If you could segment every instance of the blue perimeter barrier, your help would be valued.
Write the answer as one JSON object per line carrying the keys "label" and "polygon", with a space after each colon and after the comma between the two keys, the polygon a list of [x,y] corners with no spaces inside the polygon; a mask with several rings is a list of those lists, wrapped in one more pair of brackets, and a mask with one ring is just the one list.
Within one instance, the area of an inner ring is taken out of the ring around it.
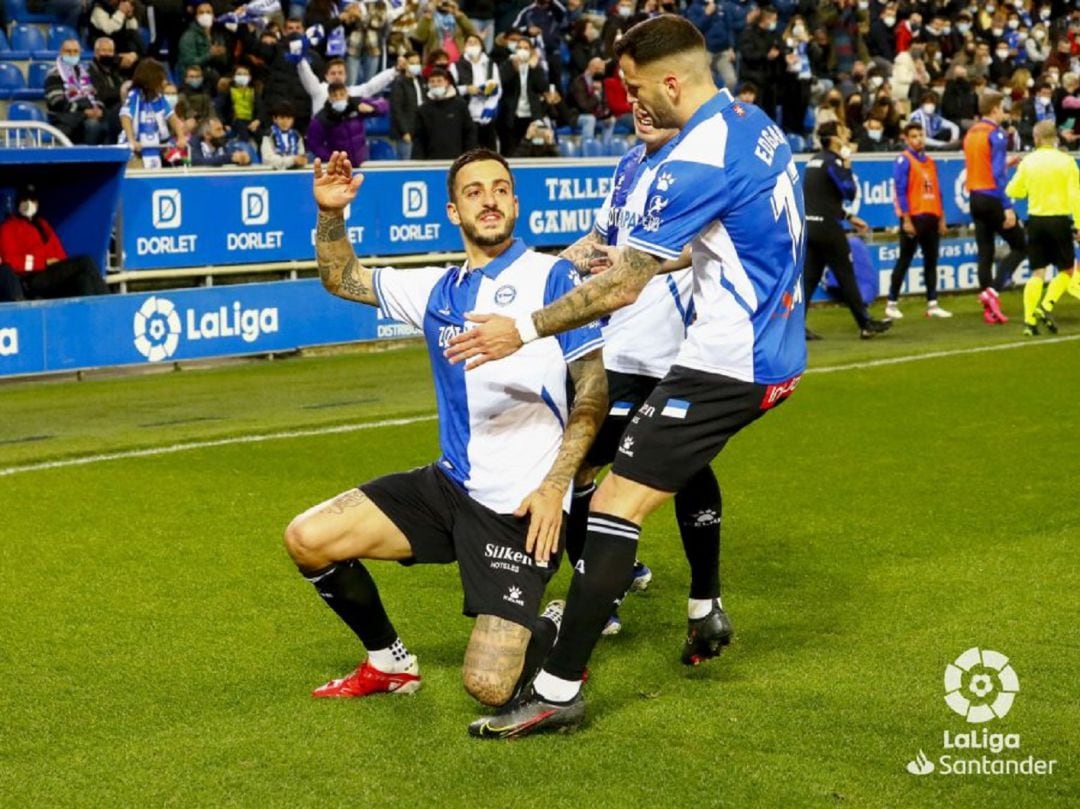
{"label": "blue perimeter barrier", "polygon": [[[326,292],[317,278],[138,294],[0,305],[0,377],[286,351],[313,345],[394,339],[419,335],[412,327],[388,319],[374,307],[340,300]],[[939,264],[940,288],[947,291],[976,288],[976,248],[972,239],[943,240]],[[869,247],[882,294],[888,289],[889,276],[899,250],[896,244],[882,244]],[[908,293],[923,293],[921,256],[915,258],[904,289]],[[824,289],[814,299],[825,299]]]}
{"label": "blue perimeter barrier", "polygon": [[[214,170],[202,174],[171,170],[129,174],[124,182],[121,204],[121,270],[139,270],[312,260],[316,211],[310,191],[310,171],[269,172]],[[359,254],[387,256],[462,250],[461,239],[445,214],[447,163],[376,164],[364,170],[365,181],[347,216],[348,233]],[[512,161],[521,213],[516,233],[534,248],[565,246],[591,230],[596,214],[609,189],[616,159]],[[850,209],[874,228],[896,227],[892,173],[896,155],[874,155],[854,160],[859,195]],[[947,223],[957,225],[970,222],[963,157],[936,155]],[[796,159],[801,172],[809,156],[800,155]]]}

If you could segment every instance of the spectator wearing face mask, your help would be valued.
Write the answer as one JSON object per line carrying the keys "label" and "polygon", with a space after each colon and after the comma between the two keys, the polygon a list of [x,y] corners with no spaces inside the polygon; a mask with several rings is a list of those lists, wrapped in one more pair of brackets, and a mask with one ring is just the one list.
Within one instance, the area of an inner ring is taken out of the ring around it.
{"label": "spectator wearing face mask", "polygon": [[1037,23],[1030,30],[1024,44],[1024,49],[1030,62],[1037,71],[1041,70],[1051,54],[1051,49],[1046,26],[1041,23]]}
{"label": "spectator wearing face mask", "polygon": [[252,158],[244,149],[229,149],[227,133],[221,120],[215,117],[211,117],[201,123],[197,131],[197,138],[192,142],[191,157],[192,166],[225,166],[230,165],[245,166],[250,164]]}
{"label": "spectator wearing face mask", "polygon": [[601,28],[595,17],[589,16],[580,18],[573,26],[570,44],[570,69],[577,75],[584,72],[589,62],[594,58],[603,58],[603,45],[601,37]]}
{"label": "spectator wearing face mask", "polygon": [[417,124],[417,113],[426,96],[426,81],[423,75],[420,54],[413,52],[406,57],[406,65],[391,85],[389,106],[390,112],[390,135],[394,143],[399,160],[409,160],[412,155],[415,129]]}
{"label": "spectator wearing face mask", "polygon": [[760,10],[754,24],[745,30],[739,40],[739,48],[741,56],[741,78],[752,81],[760,88],[760,106],[770,117],[775,118],[779,94],[778,89],[786,70],[785,48],[781,34],[778,30],[778,15],[774,8],[766,6]]}
{"label": "spectator wearing face mask", "polygon": [[421,17],[412,36],[417,41],[423,43],[422,52],[425,58],[435,50],[445,51],[449,57],[449,62],[457,61],[461,57],[467,36],[479,34],[466,15],[460,11],[456,2],[449,0],[439,0],[433,8],[429,5],[421,13]]}
{"label": "spectator wearing face mask", "polygon": [[107,294],[107,289],[99,269],[93,259],[86,255],[69,257],[55,231],[40,214],[41,206],[36,187],[29,185],[21,188],[16,195],[16,210],[0,226],[0,264],[5,265],[18,276],[19,286],[12,288],[9,282],[5,295],[11,299],[47,299]]}
{"label": "spectator wearing face mask", "polygon": [[88,69],[89,75],[96,96],[105,111],[104,121],[108,130],[107,141],[112,143],[120,132],[119,111],[122,101],[120,93],[124,80],[117,66],[114,43],[109,37],[99,37],[94,44],[94,58]]}
{"label": "spectator wearing face mask", "polygon": [[495,122],[502,93],[499,68],[483,50],[481,37],[472,34],[466,40],[462,58],[450,66],[449,71],[458,94],[468,103],[469,114],[477,129],[477,145],[494,150],[497,143]]}
{"label": "spectator wearing face mask", "polygon": [[820,148],[819,131],[827,124],[838,124],[843,127],[846,121],[843,97],[839,90],[835,88],[827,93],[821,104],[815,111],[815,125],[812,134],[812,142],[815,149]]}
{"label": "spectator wearing face mask", "polygon": [[1034,125],[1042,121],[1051,121],[1056,125],[1056,120],[1052,95],[1052,89],[1049,83],[1044,80],[1040,80],[1035,84],[1033,96],[1023,101],[1019,107],[1019,115],[1017,126],[1023,148],[1030,149],[1035,147],[1033,135]]}
{"label": "spectator wearing face mask", "polygon": [[991,82],[1001,86],[1005,86],[1017,68],[1007,45],[1004,41],[999,41],[995,47],[993,59],[990,66],[988,77]]}
{"label": "spectator wearing face mask", "polygon": [[896,56],[896,37],[895,28],[897,20],[895,3],[886,3],[879,14],[870,24],[867,46],[871,56],[881,59],[891,65]]}
{"label": "spectator wearing face mask", "polygon": [[810,99],[812,74],[808,49],[810,38],[804,19],[797,15],[792,18],[784,33],[785,55],[786,68],[783,79],[781,94],[781,124],[784,131],[800,135],[804,135],[806,114]]}
{"label": "spectator wearing face mask", "polygon": [[108,134],[104,106],[97,98],[88,70],[79,64],[81,48],[77,40],[71,39],[63,42],[54,67],[46,74],[44,85],[45,100],[48,107],[49,122],[55,126],[76,144],[99,145],[105,142]]}
{"label": "spectator wearing face mask", "polygon": [[108,37],[113,43],[119,69],[129,76],[139,58],[143,55],[144,49],[140,33],[140,11],[132,0],[95,0],[89,17],[88,26],[89,38],[96,42],[99,38]]}
{"label": "spectator wearing face mask", "polygon": [[926,147],[941,149],[955,149],[960,147],[960,130],[957,124],[948,120],[938,113],[939,100],[937,94],[931,90],[922,95],[920,106],[910,117],[910,122],[917,124],[921,127],[921,141]]}
{"label": "spectator wearing face mask", "polygon": [[196,65],[188,66],[180,93],[179,102],[176,107],[176,112],[184,122],[187,133],[192,136],[201,124],[214,114],[214,107],[204,77],[202,69]]}
{"label": "spectator wearing face mask", "polygon": [[294,127],[294,111],[291,105],[286,102],[281,102],[271,110],[272,124],[261,145],[261,156],[263,165],[279,170],[285,169],[302,168],[307,165],[306,149],[303,137]]}
{"label": "spectator wearing face mask", "polygon": [[562,88],[562,77],[563,69],[561,53],[562,36],[566,25],[566,8],[560,0],[535,0],[522,8],[513,24],[514,29],[526,33],[529,37],[540,40],[544,51],[550,83]]}
{"label": "spectator wearing face mask", "polygon": [[385,114],[389,104],[383,99],[355,99],[350,97],[348,88],[342,83],[330,84],[326,106],[312,119],[308,133],[308,145],[311,152],[325,162],[329,160],[331,154],[336,151],[346,152],[353,166],[357,166],[368,160],[368,149],[364,117]]}
{"label": "spectator wearing face mask", "polygon": [[426,99],[418,110],[416,127],[414,135],[412,158],[417,159],[440,160],[452,160],[476,146],[476,127],[469,113],[468,104],[456,93],[449,71],[437,68],[428,78]]}
{"label": "spectator wearing face mask", "polygon": [[857,151],[861,154],[895,151],[896,145],[884,137],[884,124],[880,119],[872,116],[865,121],[857,141]]}
{"label": "spectator wearing face mask", "polygon": [[208,85],[216,84],[218,76],[227,74],[231,67],[230,57],[224,31],[221,27],[214,24],[214,6],[208,2],[202,2],[196,8],[195,19],[181,37],[179,44],[179,54],[176,65],[177,71],[184,76],[190,65],[196,65],[203,69]]}
{"label": "spectator wearing face mask", "polygon": [[[285,21],[280,39],[270,30],[259,33],[250,28],[245,34],[244,48],[249,57],[259,61],[265,66],[263,89],[264,102],[271,107],[281,103],[290,103],[295,113],[295,127],[301,132],[305,132],[312,113],[313,101],[300,77],[303,66],[298,64],[303,50],[303,21],[294,17]],[[323,72],[323,59],[316,54],[308,54],[303,60],[307,65],[312,85],[318,90],[320,83],[315,74]]]}
{"label": "spectator wearing face mask", "polygon": [[[326,62],[325,81],[318,81],[311,63],[305,58],[298,63],[297,70],[301,82],[310,97],[312,114],[316,114],[325,109],[329,86],[335,83],[345,84],[347,77],[347,64],[343,58],[333,58]],[[398,74],[395,66],[376,74],[372,79],[359,85],[346,85],[347,93],[353,99],[373,98],[380,95],[390,86]]]}
{"label": "spectator wearing face mask", "polygon": [[606,60],[614,57],[613,46],[616,39],[638,21],[645,18],[636,14],[636,0],[618,0],[614,10],[608,14],[602,30],[603,55]]}
{"label": "spectator wearing face mask", "polygon": [[525,136],[516,149],[513,156],[519,158],[555,158],[559,157],[553,131],[546,121],[542,119],[538,119],[530,124]]}
{"label": "spectator wearing face mask", "polygon": [[257,139],[265,124],[266,116],[261,95],[252,84],[251,69],[244,65],[238,65],[235,70],[228,89],[218,95],[215,101],[218,116],[227,127],[232,138],[243,141]]}
{"label": "spectator wearing face mask", "polygon": [[523,37],[512,40],[514,44],[511,57],[502,66],[500,76],[503,92],[499,121],[501,150],[504,155],[511,155],[532,121],[543,115],[545,109],[543,97],[548,87],[547,73],[536,63],[531,43]]}

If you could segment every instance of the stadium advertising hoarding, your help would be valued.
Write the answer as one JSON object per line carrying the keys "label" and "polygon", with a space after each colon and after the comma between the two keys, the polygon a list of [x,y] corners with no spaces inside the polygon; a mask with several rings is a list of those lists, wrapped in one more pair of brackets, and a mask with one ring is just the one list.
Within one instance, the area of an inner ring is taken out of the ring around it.
{"label": "stadium advertising hoarding", "polygon": [[[122,267],[126,270],[158,269],[298,260],[309,261],[314,257],[315,211],[310,189],[310,172],[236,172],[186,174],[175,171],[127,177],[122,197]],[[348,234],[360,255],[402,255],[462,250],[460,235],[446,218],[446,166],[419,166],[406,168],[373,168],[366,171],[362,190],[347,212]],[[558,162],[542,160],[539,165],[514,167],[521,212],[516,233],[536,248],[569,244],[592,227],[595,214],[610,187],[613,161]]]}
{"label": "stadium advertising hoarding", "polygon": [[[173,171],[131,175],[125,180],[122,198],[122,268],[126,270],[163,269],[313,259],[315,210],[310,191],[310,172],[258,172],[184,173]],[[361,255],[402,255],[461,250],[460,236],[446,218],[446,167],[422,164],[405,167],[374,167],[365,171],[364,185],[347,215],[348,234]],[[615,159],[600,160],[538,161],[514,166],[521,213],[516,233],[535,248],[567,245],[591,229],[596,213],[610,187]],[[863,158],[854,161],[859,195],[850,209],[876,228],[897,226],[893,203],[892,158]],[[969,222],[962,157],[937,157],[947,220],[953,225]]]}
{"label": "stadium advertising hoarding", "polygon": [[413,328],[382,317],[376,308],[343,301],[326,293],[317,279],[173,291],[0,305],[0,376],[5,376],[283,351],[312,345],[400,338],[418,334]]}

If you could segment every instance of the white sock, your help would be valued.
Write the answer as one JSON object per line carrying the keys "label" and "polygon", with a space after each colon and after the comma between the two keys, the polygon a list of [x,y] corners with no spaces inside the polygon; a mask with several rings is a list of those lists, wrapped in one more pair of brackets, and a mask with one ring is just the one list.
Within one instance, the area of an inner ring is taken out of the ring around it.
{"label": "white sock", "polygon": [[402,673],[415,663],[415,657],[410,653],[398,637],[392,645],[384,649],[368,650],[368,660],[373,667],[385,673]]}
{"label": "white sock", "polygon": [[712,610],[714,603],[722,609],[722,605],[718,596],[716,599],[696,599],[692,598],[688,599],[688,617],[692,620],[697,620],[706,617]]}
{"label": "white sock", "polygon": [[555,702],[569,702],[579,693],[582,682],[563,679],[555,676],[541,668],[534,681],[534,689],[542,698]]}

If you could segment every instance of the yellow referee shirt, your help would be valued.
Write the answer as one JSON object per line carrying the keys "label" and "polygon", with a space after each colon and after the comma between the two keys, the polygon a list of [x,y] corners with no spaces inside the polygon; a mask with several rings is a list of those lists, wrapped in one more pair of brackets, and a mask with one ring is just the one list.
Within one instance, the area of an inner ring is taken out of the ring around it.
{"label": "yellow referee shirt", "polygon": [[1024,157],[1006,188],[1006,195],[1016,199],[1028,198],[1028,216],[1072,216],[1076,226],[1080,226],[1080,170],[1074,157],[1051,146],[1042,146]]}

